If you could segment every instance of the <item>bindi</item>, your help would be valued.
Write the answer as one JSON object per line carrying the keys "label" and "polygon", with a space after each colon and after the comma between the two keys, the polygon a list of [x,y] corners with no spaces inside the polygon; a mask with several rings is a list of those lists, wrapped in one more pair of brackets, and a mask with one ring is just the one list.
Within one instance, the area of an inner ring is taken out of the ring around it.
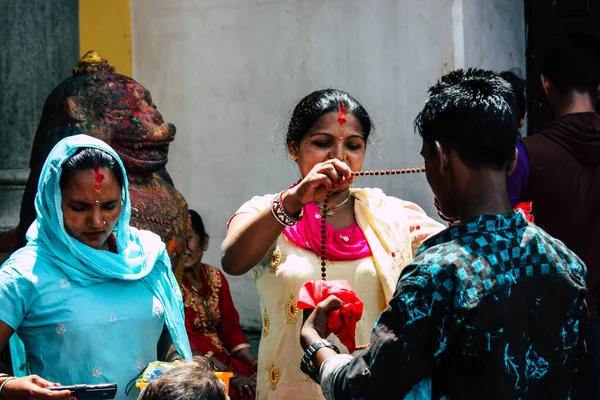
{"label": "bindi", "polygon": [[344,106],[344,105],[340,100],[338,108],[338,115],[337,119],[339,124],[340,125],[338,138],[342,139],[344,131],[343,132],[343,127],[345,124],[347,120],[347,111]]}
{"label": "bindi", "polygon": [[344,106],[344,105],[340,100],[338,110],[338,116],[337,118],[338,122],[341,126],[345,125],[345,124],[347,120],[347,111]]}
{"label": "bindi", "polygon": [[96,191],[100,191],[102,188],[102,183],[105,178],[103,174],[100,172],[98,164],[96,164],[94,168],[95,174],[95,179],[94,186]]}

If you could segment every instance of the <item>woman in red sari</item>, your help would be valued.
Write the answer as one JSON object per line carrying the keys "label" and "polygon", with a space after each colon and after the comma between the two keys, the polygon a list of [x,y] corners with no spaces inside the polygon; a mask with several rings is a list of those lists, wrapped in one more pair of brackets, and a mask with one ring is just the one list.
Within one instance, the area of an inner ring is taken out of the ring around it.
{"label": "woman in red sari", "polygon": [[209,237],[205,230],[201,217],[196,211],[190,210],[192,229],[187,249],[183,279],[183,293],[186,327],[193,355],[203,355],[213,363],[215,370],[233,372],[234,376],[230,382],[229,396],[232,400],[243,399],[254,399],[256,382],[256,360],[250,349],[247,339],[240,326],[238,313],[234,306],[227,281],[223,273],[218,269],[201,261],[204,252],[207,248]]}

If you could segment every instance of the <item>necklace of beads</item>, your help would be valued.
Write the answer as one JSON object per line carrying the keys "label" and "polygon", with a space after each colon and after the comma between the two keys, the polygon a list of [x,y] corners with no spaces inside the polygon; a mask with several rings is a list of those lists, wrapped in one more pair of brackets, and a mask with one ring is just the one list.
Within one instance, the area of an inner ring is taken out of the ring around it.
{"label": "necklace of beads", "polygon": [[[350,193],[348,196],[343,202],[333,207],[328,207],[329,199],[329,193],[324,200],[323,207],[319,207],[322,209],[321,228],[321,274],[322,280],[326,280],[326,259],[325,255],[326,245],[326,216],[331,215],[331,211],[339,207],[349,200],[351,196]],[[351,176],[361,176],[384,175],[409,174],[410,173],[420,173],[425,172],[425,168],[412,168],[410,169],[377,170],[369,171],[363,171],[351,172]]]}

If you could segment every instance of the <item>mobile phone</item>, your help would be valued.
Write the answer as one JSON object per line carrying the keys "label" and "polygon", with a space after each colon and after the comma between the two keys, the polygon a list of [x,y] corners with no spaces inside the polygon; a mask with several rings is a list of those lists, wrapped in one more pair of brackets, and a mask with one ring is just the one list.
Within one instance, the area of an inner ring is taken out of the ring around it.
{"label": "mobile phone", "polygon": [[98,384],[88,385],[84,384],[54,387],[47,388],[53,391],[67,390],[71,391],[71,394],[81,400],[88,399],[114,399],[117,392],[117,383],[109,383],[107,384]]}

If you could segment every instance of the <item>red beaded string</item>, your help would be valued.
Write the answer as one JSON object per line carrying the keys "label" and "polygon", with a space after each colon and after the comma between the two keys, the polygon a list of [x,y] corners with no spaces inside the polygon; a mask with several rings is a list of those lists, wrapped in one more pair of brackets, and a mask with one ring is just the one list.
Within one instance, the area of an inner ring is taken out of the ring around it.
{"label": "red beaded string", "polygon": [[[322,280],[326,280],[326,259],[325,255],[326,243],[326,219],[327,211],[332,210],[328,208],[329,200],[329,193],[324,200],[324,204],[322,208],[321,217],[321,272]],[[420,173],[425,172],[425,168],[420,168],[403,169],[385,170],[361,171],[351,172],[351,176],[363,176],[386,175],[406,174],[413,173]]]}
{"label": "red beaded string", "polygon": [[351,172],[352,177],[353,176],[388,175],[402,174],[417,173],[425,172],[425,167],[420,168],[404,169],[385,170],[363,171]]}

